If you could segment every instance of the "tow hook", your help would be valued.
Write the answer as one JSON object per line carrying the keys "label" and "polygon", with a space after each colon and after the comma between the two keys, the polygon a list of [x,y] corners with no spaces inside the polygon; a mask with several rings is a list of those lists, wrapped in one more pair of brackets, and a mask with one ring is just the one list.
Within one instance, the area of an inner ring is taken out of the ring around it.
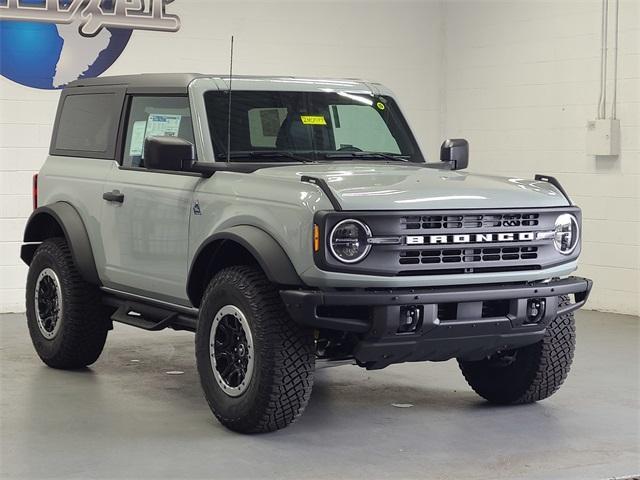
{"label": "tow hook", "polygon": [[535,298],[527,300],[526,319],[525,324],[536,324],[540,322],[544,316],[546,308],[546,302],[544,298]]}
{"label": "tow hook", "polygon": [[422,307],[413,305],[411,306],[407,306],[401,307],[400,312],[400,320],[398,329],[396,333],[413,333],[417,331],[421,324],[422,320]]}

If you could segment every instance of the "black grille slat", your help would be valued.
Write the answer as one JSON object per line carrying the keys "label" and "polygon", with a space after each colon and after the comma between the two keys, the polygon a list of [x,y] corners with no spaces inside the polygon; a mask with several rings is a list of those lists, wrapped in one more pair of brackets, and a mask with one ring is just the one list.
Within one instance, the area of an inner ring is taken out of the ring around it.
{"label": "black grille slat", "polygon": [[455,215],[435,215],[413,216],[403,216],[400,220],[402,230],[437,230],[448,229],[495,228],[532,227],[538,226],[540,215],[537,213],[529,213],[525,214],[517,213],[501,213],[497,214],[477,214]]}
{"label": "black grille slat", "polygon": [[463,249],[441,248],[422,250],[404,250],[399,253],[399,264],[404,265],[450,263],[476,263],[501,261],[534,260],[538,258],[538,247],[524,246],[519,247],[505,246],[506,247],[483,248],[467,248]]}
{"label": "black grille slat", "polygon": [[416,258],[401,258],[399,262],[402,265],[420,264],[420,259]]}
{"label": "black grille slat", "polygon": [[441,258],[439,257],[430,257],[428,258],[423,258],[421,259],[421,263],[426,264],[434,264],[441,263]]}

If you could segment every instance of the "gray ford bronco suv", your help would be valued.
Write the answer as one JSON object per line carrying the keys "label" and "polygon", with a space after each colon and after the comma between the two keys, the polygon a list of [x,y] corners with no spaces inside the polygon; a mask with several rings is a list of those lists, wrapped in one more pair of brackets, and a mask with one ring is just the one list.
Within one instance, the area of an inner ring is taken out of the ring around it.
{"label": "gray ford bronco suv", "polygon": [[79,80],[62,90],[49,156],[34,182],[34,211],[26,226],[21,257],[29,266],[26,303],[29,332],[38,355],[51,368],[81,368],[97,361],[114,321],[150,330],[170,329],[195,331],[196,362],[204,394],[214,414],[226,427],[239,432],[265,432],[285,427],[302,413],[310,397],[315,366],[351,363],[372,370],[403,362],[457,360],[469,385],[490,403],[519,404],[545,399],[557,390],[568,373],[576,343],[573,311],[585,304],[593,282],[572,276],[580,251],[581,213],[554,178],[537,174],[536,179],[504,178],[462,172],[468,165],[468,143],[461,139],[444,141],[439,162],[428,164],[392,93],[380,84],[359,81],[276,77],[233,77],[231,90],[228,77],[196,74],[144,74]]}

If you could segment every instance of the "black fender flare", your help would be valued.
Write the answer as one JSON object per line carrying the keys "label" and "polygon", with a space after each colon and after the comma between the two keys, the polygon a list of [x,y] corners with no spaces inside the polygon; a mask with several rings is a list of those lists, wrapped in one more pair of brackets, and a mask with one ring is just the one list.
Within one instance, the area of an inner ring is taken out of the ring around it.
{"label": "black fender flare", "polygon": [[39,244],[51,237],[57,225],[64,236],[71,251],[73,260],[84,280],[98,286],[100,282],[95,263],[93,252],[87,231],[83,221],[77,210],[70,204],[66,202],[58,202],[37,208],[31,215],[28,220],[25,228],[23,240],[25,242],[21,250],[21,259],[29,266]]}
{"label": "black fender flare", "polygon": [[249,225],[240,225],[225,229],[210,236],[201,244],[194,256],[188,272],[187,290],[190,300],[194,302],[193,293],[198,290],[196,283],[202,281],[201,276],[205,274],[209,263],[204,258],[210,253],[216,254],[210,250],[215,242],[230,241],[237,243],[248,251],[255,259],[269,280],[277,285],[299,286],[303,284],[288,256],[279,243],[269,234],[260,228]]}

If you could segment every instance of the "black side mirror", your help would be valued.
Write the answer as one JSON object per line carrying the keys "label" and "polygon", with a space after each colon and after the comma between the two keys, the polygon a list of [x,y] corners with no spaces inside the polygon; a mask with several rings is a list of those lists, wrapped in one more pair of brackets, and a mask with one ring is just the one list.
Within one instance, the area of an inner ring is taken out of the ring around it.
{"label": "black side mirror", "polygon": [[182,171],[194,161],[194,146],[189,142],[179,137],[163,136],[153,136],[146,138],[144,145],[144,164],[149,169],[176,171]]}
{"label": "black side mirror", "polygon": [[444,141],[441,147],[440,160],[443,162],[449,162],[451,170],[459,170],[467,168],[469,161],[469,145],[466,139],[449,139]]}

